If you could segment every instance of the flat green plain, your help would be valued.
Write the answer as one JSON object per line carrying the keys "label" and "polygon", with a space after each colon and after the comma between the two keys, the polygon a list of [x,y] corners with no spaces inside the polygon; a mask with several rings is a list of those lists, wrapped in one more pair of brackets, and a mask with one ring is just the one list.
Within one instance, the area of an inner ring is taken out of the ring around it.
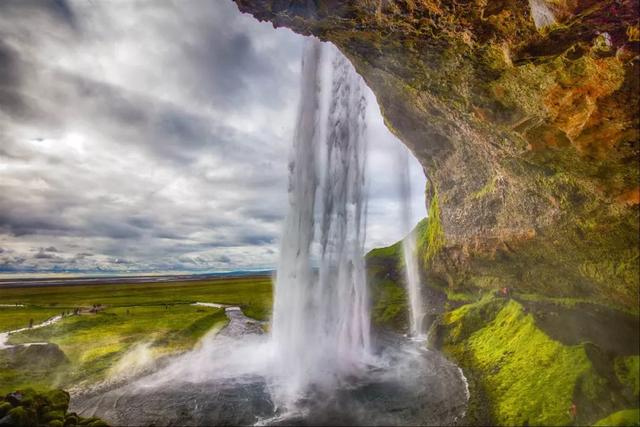
{"label": "flat green plain", "polygon": [[[262,320],[268,319],[272,303],[272,286],[270,277],[260,276],[179,282],[87,285],[7,288],[0,288],[0,304],[23,304],[17,307],[0,306],[0,333],[28,326],[30,319],[36,324],[63,312],[70,313],[76,308],[84,309],[81,315],[65,317],[53,325],[12,334],[9,339],[9,344],[44,342],[56,344],[61,351],[52,351],[41,346],[37,346],[0,350],[0,394],[23,388],[81,387],[141,370],[163,357],[175,355],[193,348],[205,334],[214,333],[225,325],[227,320],[222,308],[191,305],[196,302],[218,303],[241,306],[247,316]],[[86,311],[95,304],[103,308],[95,314]]]}

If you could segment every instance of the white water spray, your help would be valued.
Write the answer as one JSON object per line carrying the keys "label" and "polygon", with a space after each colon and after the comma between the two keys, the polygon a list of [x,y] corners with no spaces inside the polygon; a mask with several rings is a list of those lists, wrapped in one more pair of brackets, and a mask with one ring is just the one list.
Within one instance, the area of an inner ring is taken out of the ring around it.
{"label": "white water spray", "polygon": [[[385,345],[372,356],[369,338],[369,313],[363,254],[366,215],[365,180],[365,85],[349,63],[336,49],[312,39],[306,45],[303,59],[301,99],[290,165],[289,210],[286,220],[276,287],[271,337],[263,335],[261,325],[245,316],[240,309],[210,302],[195,304],[214,308],[222,305],[230,322],[220,331],[213,330],[203,338],[195,349],[176,358],[157,372],[85,400],[78,412],[91,416],[98,414],[118,425],[171,425],[188,423],[198,425],[451,425],[463,414],[468,397],[464,392],[464,378],[458,368],[436,352],[397,337],[389,336]],[[145,348],[131,356],[136,360],[146,354]],[[410,226],[410,208],[405,211]]]}
{"label": "white water spray", "polygon": [[406,236],[402,243],[405,268],[405,276],[407,287],[407,292],[409,301],[410,335],[414,338],[420,339],[424,337],[423,324],[425,313],[423,305],[419,267],[417,256],[417,237],[412,222],[411,184],[409,172],[409,154],[403,146],[398,152],[398,165],[401,206],[401,213],[403,229]]}
{"label": "white water spray", "polygon": [[[286,220],[275,292],[272,338],[277,377],[281,380],[275,388],[276,398],[286,404],[292,404],[311,388],[329,390],[339,385],[343,376],[356,374],[369,354],[369,315],[363,256],[365,209],[364,185],[365,149],[365,109],[364,84],[351,65],[336,49],[325,46],[313,38],[305,46],[302,71],[301,99],[292,155],[290,163],[289,210]],[[323,88],[322,63],[333,56],[331,68],[332,79],[328,110],[324,111],[322,100]],[[319,262],[317,275],[312,268],[312,246],[314,239],[316,205],[319,209]]]}

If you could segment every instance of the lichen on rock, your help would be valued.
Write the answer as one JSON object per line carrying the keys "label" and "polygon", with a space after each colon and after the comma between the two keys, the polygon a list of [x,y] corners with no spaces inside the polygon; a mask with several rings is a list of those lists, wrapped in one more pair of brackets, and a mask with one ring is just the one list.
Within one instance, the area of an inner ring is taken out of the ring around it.
{"label": "lichen on rock", "polygon": [[[604,349],[587,341],[575,343],[563,342],[548,335],[537,315],[548,316],[553,309],[542,310],[510,298],[501,298],[488,294],[478,301],[445,313],[433,329],[434,345],[449,354],[478,380],[471,404],[470,422],[477,424],[487,423],[501,425],[591,425],[611,413],[632,407],[637,400],[633,393],[633,373],[629,376],[626,364],[632,365],[637,356],[612,360],[612,349]],[[586,308],[576,306],[563,315],[565,321],[570,321],[570,316],[581,316],[583,320],[591,316]],[[473,409],[481,405],[476,402],[484,399],[490,412],[485,419],[478,419]],[[623,372],[622,379],[614,373],[614,366]]]}
{"label": "lichen on rock", "polygon": [[79,425],[95,427],[105,427],[109,424],[96,417],[87,418],[81,417],[72,412],[67,412],[70,400],[69,393],[62,390],[37,391],[29,388],[10,393],[0,399],[0,425],[13,426],[38,426],[45,425],[53,427],[58,426],[74,426]]}
{"label": "lichen on rock", "polygon": [[[332,0],[234,0],[242,11],[252,13],[256,18],[334,43],[349,57],[376,95],[389,128],[410,148],[422,165],[437,195],[444,244],[434,256],[428,246],[421,248],[428,258],[425,267],[434,281],[461,289],[509,286],[558,297],[579,296],[637,311],[637,294],[640,287],[638,205],[640,201],[638,119],[640,81],[637,0],[612,2],[574,1],[535,2],[548,8],[554,17],[536,23],[528,1],[501,1],[365,0],[346,1]],[[435,193],[428,193],[427,206]],[[531,280],[540,273],[544,280]]]}

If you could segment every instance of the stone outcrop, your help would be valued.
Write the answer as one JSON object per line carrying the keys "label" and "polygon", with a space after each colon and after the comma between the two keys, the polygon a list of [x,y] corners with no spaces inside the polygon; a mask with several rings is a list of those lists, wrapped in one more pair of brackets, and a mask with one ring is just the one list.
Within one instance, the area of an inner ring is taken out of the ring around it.
{"label": "stone outcrop", "polygon": [[430,183],[426,192],[431,218],[439,218],[426,228],[422,250],[425,273],[432,283],[455,292],[506,287],[553,297],[577,297],[637,311],[639,244],[638,206],[640,202],[638,120],[640,31],[637,0],[604,1],[582,0],[471,0],[467,1],[431,0],[234,0],[242,11],[281,26],[334,43],[349,57],[376,95],[388,127],[410,148],[423,166]]}
{"label": "stone outcrop", "polygon": [[45,392],[37,392],[32,389],[26,389],[10,393],[0,399],[0,426],[39,426],[62,427],[73,426],[104,427],[108,426],[105,422],[95,417],[87,418],[81,417],[72,412],[68,412],[70,397],[68,393],[62,390],[52,390]]}

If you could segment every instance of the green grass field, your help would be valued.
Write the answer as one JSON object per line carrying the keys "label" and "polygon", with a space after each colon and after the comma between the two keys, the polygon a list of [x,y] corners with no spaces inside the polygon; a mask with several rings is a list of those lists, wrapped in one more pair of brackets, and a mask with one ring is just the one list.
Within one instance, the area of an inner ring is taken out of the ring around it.
{"label": "green grass field", "polygon": [[[43,308],[52,309],[54,314],[77,307],[88,306],[95,304],[122,307],[138,305],[170,304],[200,302],[213,302],[240,305],[248,316],[263,320],[268,317],[271,307],[271,279],[266,276],[229,278],[199,281],[159,283],[116,284],[77,286],[28,287],[20,288],[0,288],[0,304],[24,304],[30,306],[25,308]],[[6,316],[0,315],[0,330],[7,330],[3,320]],[[1,314],[7,307],[0,307]]]}
{"label": "green grass field", "polygon": [[66,317],[52,325],[10,335],[9,344],[44,342],[56,344],[64,354],[45,353],[37,346],[10,350],[0,350],[0,394],[24,387],[44,388],[57,387],[67,388],[96,382],[104,379],[132,373],[162,356],[175,354],[191,349],[207,332],[218,330],[228,322],[223,309],[190,305],[194,302],[206,302],[239,305],[248,316],[265,321],[270,313],[272,301],[271,279],[267,277],[165,283],[40,287],[0,289],[0,301],[4,304],[24,303],[24,307],[0,307],[0,332],[27,326],[31,318],[36,324],[52,316],[77,307],[91,307],[94,303],[106,306],[101,312]]}
{"label": "green grass field", "polygon": [[23,307],[0,307],[0,332],[4,332],[23,328],[29,326],[30,319],[35,324],[41,323],[54,316],[61,314],[62,309],[55,307],[25,306]]}

